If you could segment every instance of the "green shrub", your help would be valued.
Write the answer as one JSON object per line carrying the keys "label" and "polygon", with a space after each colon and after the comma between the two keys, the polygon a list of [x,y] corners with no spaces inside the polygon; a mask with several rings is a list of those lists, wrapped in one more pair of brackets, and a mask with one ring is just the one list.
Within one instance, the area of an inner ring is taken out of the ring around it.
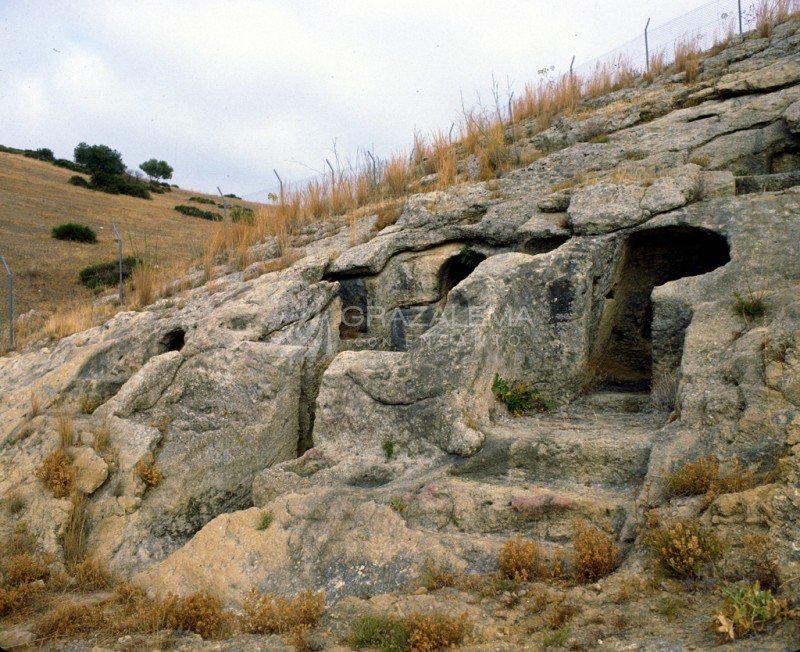
{"label": "green shrub", "polygon": [[231,207],[231,217],[234,222],[242,221],[247,223],[252,224],[254,220],[254,211],[248,207],[236,206]]}
{"label": "green shrub", "polygon": [[189,198],[189,201],[191,201],[202,204],[209,204],[214,205],[215,201],[211,199],[203,197],[197,196],[193,196]]}
{"label": "green shrub", "polygon": [[88,226],[76,223],[64,223],[52,229],[51,233],[53,238],[63,240],[89,243],[93,243],[97,241],[96,233]]}
{"label": "green shrub", "polygon": [[92,187],[97,190],[110,194],[121,194],[146,199],[152,199],[147,185],[131,177],[119,175],[121,176],[104,177],[99,183],[93,179]]}
{"label": "green shrub", "polygon": [[758,581],[751,586],[736,586],[728,587],[723,590],[725,601],[722,611],[716,615],[717,629],[725,638],[730,639],[740,638],[763,632],[769,623],[779,623],[783,620],[796,617],[797,613],[790,610],[788,601],[775,598],[770,590],[762,590]]}
{"label": "green shrub", "polygon": [[496,374],[492,386],[492,391],[497,400],[505,404],[510,414],[519,416],[529,411],[546,412],[555,408],[555,402],[544,398],[538,390],[521,381],[508,381]]}
{"label": "green shrub", "polygon": [[230,194],[225,194],[224,197],[228,198],[237,199],[241,200],[241,197],[239,197],[233,193],[228,193]]}
{"label": "green shrub", "polygon": [[374,648],[383,652],[403,652],[409,649],[411,635],[407,624],[401,618],[376,614],[366,614],[357,619],[352,627],[348,642],[353,649]]}
{"label": "green shrub", "polygon": [[88,180],[83,177],[79,175],[73,175],[68,182],[73,185],[79,187],[90,188],[91,186]]}
{"label": "green shrub", "polygon": [[48,148],[41,148],[34,150],[24,150],[23,155],[27,157],[51,163],[55,161],[55,157],[53,152]]}
{"label": "green shrub", "polygon": [[185,215],[213,221],[222,221],[222,215],[212,211],[204,211],[194,206],[182,205],[177,205],[173,209]]}
{"label": "green shrub", "polygon": [[395,451],[394,442],[391,440],[384,440],[381,445],[382,450],[384,454],[386,461],[391,460],[394,455]]}
{"label": "green shrub", "polygon": [[56,159],[53,163],[53,165],[70,170],[75,172],[79,172],[85,174],[90,174],[90,171],[85,166],[77,164],[72,161],[65,159]]}
{"label": "green shrub", "polygon": [[[80,282],[85,286],[91,289],[116,285],[119,280],[119,265],[118,260],[107,262],[89,266],[81,270],[79,274]],[[130,277],[134,268],[141,263],[141,259],[131,256],[123,257],[123,280]]]}

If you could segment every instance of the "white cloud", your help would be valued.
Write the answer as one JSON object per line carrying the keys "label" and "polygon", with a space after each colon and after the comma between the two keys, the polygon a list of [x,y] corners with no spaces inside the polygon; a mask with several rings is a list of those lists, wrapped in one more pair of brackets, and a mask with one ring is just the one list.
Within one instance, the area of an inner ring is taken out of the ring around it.
{"label": "white cloud", "polygon": [[127,3],[90,0],[29,2],[6,0],[0,5],[0,118],[3,144],[22,147],[50,147],[67,157],[79,141],[105,143],[121,151],[130,168],[150,157],[166,158],[175,167],[178,184],[208,190],[222,183],[239,194],[273,185],[272,167],[277,167],[287,179],[309,176],[308,166],[319,169],[335,138],[342,156],[353,156],[357,148],[374,147],[382,156],[409,147],[413,128],[447,130],[459,111],[460,91],[471,105],[478,89],[488,101],[492,73],[504,88],[509,77],[518,91],[545,65],[566,68],[573,53],[578,62],[603,52],[639,33],[649,13],[656,24],[699,4],[698,0],[676,0],[668,5],[657,1],[508,0],[492,3],[481,0],[353,0],[345,2],[257,0],[187,0],[166,3],[149,0]]}

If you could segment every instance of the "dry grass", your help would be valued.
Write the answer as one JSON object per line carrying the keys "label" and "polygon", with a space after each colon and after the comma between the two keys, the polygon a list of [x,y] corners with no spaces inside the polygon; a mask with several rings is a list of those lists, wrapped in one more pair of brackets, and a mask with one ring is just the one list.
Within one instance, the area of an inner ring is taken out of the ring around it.
{"label": "dry grass", "polygon": [[505,543],[499,555],[500,572],[503,577],[518,582],[528,582],[536,579],[551,580],[557,580],[562,578],[564,573],[562,560],[557,557],[550,559],[544,555],[538,545],[534,542],[518,536]]}
{"label": "dry grass", "polygon": [[674,64],[677,71],[686,73],[686,83],[695,83],[699,69],[699,61],[701,53],[699,37],[691,37],[677,42],[674,47]]}
{"label": "dry grass", "polygon": [[143,458],[136,464],[135,469],[138,476],[147,487],[154,487],[160,484],[163,478],[163,474],[162,473],[156,464],[152,455],[149,455],[145,458]]}
{"label": "dry grass", "polygon": [[718,459],[711,454],[682,464],[665,477],[668,497],[707,495],[709,500],[718,495],[742,491],[752,487],[755,481],[754,474],[740,465],[736,459],[732,460],[727,471],[722,473]]}
{"label": "dry grass", "polygon": [[448,587],[456,586],[458,578],[455,572],[439,562],[429,559],[426,563],[420,575],[419,583],[429,591],[433,591]]}
{"label": "dry grass", "polygon": [[42,413],[42,407],[41,396],[40,392],[31,389],[29,396],[29,408],[27,416],[30,420],[38,416]]}
{"label": "dry grass", "polygon": [[68,563],[75,564],[83,561],[85,553],[85,539],[87,528],[87,521],[88,517],[87,506],[88,500],[86,494],[78,490],[73,494],[72,499],[73,507],[64,531],[63,542],[64,558]]}
{"label": "dry grass", "polygon": [[762,38],[771,38],[775,26],[790,19],[797,17],[800,12],[800,4],[795,0],[759,0],[754,7],[754,14],[756,25],[756,30]]}
{"label": "dry grass", "polygon": [[458,646],[471,629],[465,612],[456,618],[445,614],[434,614],[412,613],[405,618],[405,622],[410,634],[409,649],[414,652],[433,652]]}
{"label": "dry grass", "polygon": [[225,634],[230,627],[231,619],[223,610],[221,601],[217,597],[206,591],[200,591],[185,597],[169,596],[166,600],[167,621],[170,627],[177,630],[193,632],[200,635],[203,639],[218,638]]}
{"label": "dry grass", "polygon": [[18,516],[25,508],[26,504],[21,494],[17,491],[14,491],[7,495],[4,501],[5,511],[11,516]]}
{"label": "dry grass", "polygon": [[35,471],[35,475],[46,488],[57,498],[62,498],[68,495],[74,482],[76,473],[71,460],[67,454],[62,450],[58,449],[50,453],[45,459],[40,467]]}
{"label": "dry grass", "polygon": [[[118,224],[128,254],[134,242],[145,238],[157,243],[161,261],[166,264],[175,261],[186,263],[191,259],[190,244],[203,242],[213,227],[211,222],[186,217],[173,210],[174,205],[188,203],[188,197],[199,193],[175,189],[171,193],[154,194],[151,201],[120,195],[114,195],[78,188],[67,183],[74,172],[39,161],[8,153],[0,153],[0,228],[3,232],[4,254],[17,275],[15,289],[18,314],[34,309],[48,311],[64,304],[65,297],[77,297],[77,303],[84,304],[94,297],[94,292],[76,283],[79,270],[89,265],[113,260],[116,255],[116,244],[111,227],[112,222]],[[64,222],[67,215],[80,217],[79,221],[90,225],[98,234],[98,244],[84,245],[52,239],[50,231],[53,227]],[[35,262],[30,255],[36,251]]]}
{"label": "dry grass", "polygon": [[643,74],[643,78],[647,81],[651,81],[661,74],[667,68],[666,57],[666,52],[662,47],[650,55],[649,67],[646,73]]}
{"label": "dry grass", "polygon": [[72,637],[97,631],[105,624],[104,612],[95,604],[80,603],[59,601],[54,607],[40,618],[37,624],[36,631],[40,638],[49,639]]}
{"label": "dry grass", "polygon": [[579,521],[574,524],[573,535],[573,560],[578,580],[586,582],[594,582],[614,571],[617,566],[619,551],[612,537],[598,528],[583,521]]}
{"label": "dry grass", "polygon": [[28,607],[32,598],[42,591],[41,587],[34,584],[23,584],[18,586],[0,587],[0,618],[9,615],[18,614]]}
{"label": "dry grass", "polygon": [[377,219],[372,229],[375,233],[379,232],[388,226],[395,224],[402,214],[404,203],[400,202],[392,202],[380,206],[377,211]]}
{"label": "dry grass", "polygon": [[662,567],[679,577],[697,577],[706,565],[716,560],[722,555],[724,547],[722,541],[709,529],[699,524],[696,520],[685,519],[672,521],[659,526],[648,533],[645,542],[655,555]]}
{"label": "dry grass", "polygon": [[63,409],[60,409],[56,417],[56,424],[59,437],[59,444],[62,449],[66,449],[72,446],[75,438],[75,433],[72,415],[67,412]]}
{"label": "dry grass", "polygon": [[27,553],[10,556],[4,563],[5,579],[7,585],[11,587],[17,587],[40,580],[45,581],[50,578],[50,571],[40,557]]}
{"label": "dry grass", "polygon": [[295,631],[312,627],[318,622],[324,612],[325,600],[324,592],[316,593],[309,590],[302,593],[292,599],[267,594],[261,595],[254,588],[247,597],[243,605],[245,626],[249,632],[260,634],[285,634]]}
{"label": "dry grass", "polygon": [[71,588],[78,591],[97,591],[109,588],[112,584],[112,579],[110,574],[104,564],[94,557],[87,557],[84,560],[70,566],[68,571],[75,581]]}
{"label": "dry grass", "polygon": [[110,427],[108,421],[106,419],[94,430],[92,448],[98,453],[103,453],[107,448],[110,435]]}

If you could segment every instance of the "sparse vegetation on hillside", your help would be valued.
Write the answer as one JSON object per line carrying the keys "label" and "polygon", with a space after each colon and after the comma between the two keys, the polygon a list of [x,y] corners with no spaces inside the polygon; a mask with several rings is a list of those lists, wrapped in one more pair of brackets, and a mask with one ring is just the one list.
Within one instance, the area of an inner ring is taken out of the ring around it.
{"label": "sparse vegetation on hillside", "polygon": [[146,199],[150,199],[150,194],[147,186],[126,173],[126,169],[120,153],[105,145],[92,145],[82,142],[74,149],[74,158],[77,163],[87,169],[91,175],[89,187],[94,190],[98,190],[112,194],[124,194]]}
{"label": "sparse vegetation on hillside", "polygon": [[[115,260],[105,263],[101,263],[84,268],[79,273],[80,282],[85,286],[92,289],[113,286],[117,284],[119,280],[119,261]],[[122,268],[123,280],[129,279],[134,268],[141,263],[141,259],[134,256],[124,256],[122,263]]]}
{"label": "sparse vegetation on hillside", "polygon": [[220,221],[224,218],[221,214],[211,211],[205,211],[193,206],[185,205],[175,205],[174,210],[184,215],[195,217],[212,221]]}
{"label": "sparse vegetation on hillside", "polygon": [[98,240],[95,231],[88,226],[71,222],[57,226],[52,229],[52,237],[56,239],[88,243],[94,243]]}

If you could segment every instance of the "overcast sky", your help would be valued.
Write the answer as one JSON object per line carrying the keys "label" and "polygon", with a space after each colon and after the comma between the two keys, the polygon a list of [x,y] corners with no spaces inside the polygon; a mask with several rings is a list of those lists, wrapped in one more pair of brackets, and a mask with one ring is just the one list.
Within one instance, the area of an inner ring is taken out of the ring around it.
{"label": "overcast sky", "polygon": [[648,16],[656,26],[700,5],[706,0],[397,0],[281,1],[273,0],[68,0],[0,0],[0,144],[25,148],[50,147],[60,157],[70,158],[77,142],[102,143],[119,150],[130,169],[151,157],[167,160],[175,169],[174,181],[184,187],[211,192],[219,184],[224,191],[246,195],[274,187],[273,167],[287,179],[302,179],[321,169],[335,139],[341,157],[353,156],[358,148],[369,148],[382,156],[409,148],[413,130],[448,129],[459,113],[461,91],[469,105],[474,103],[477,91],[489,100],[493,73],[504,91],[508,78],[517,92],[545,66],[567,69],[573,53],[578,64],[605,52],[640,33]]}

